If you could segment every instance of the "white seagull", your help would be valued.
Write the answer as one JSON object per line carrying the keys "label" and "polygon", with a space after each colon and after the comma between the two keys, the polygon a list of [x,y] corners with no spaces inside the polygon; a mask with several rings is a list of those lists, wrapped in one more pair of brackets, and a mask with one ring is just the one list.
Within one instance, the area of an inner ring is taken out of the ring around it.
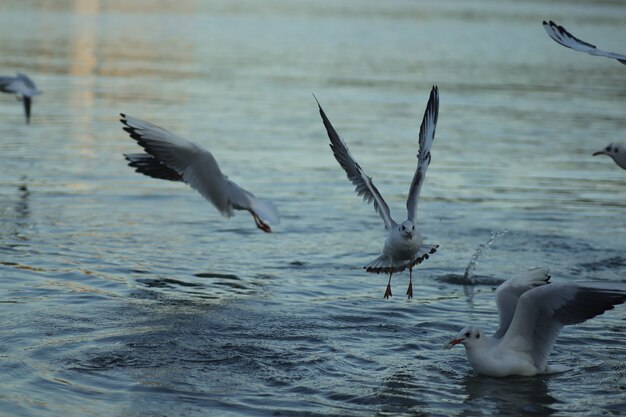
{"label": "white seagull", "polygon": [[602,155],[606,155],[611,157],[617,165],[623,169],[626,169],[626,146],[618,144],[611,143],[603,149],[593,153],[593,156]]}
{"label": "white seagull", "polygon": [[43,93],[39,90],[38,90],[35,84],[27,75],[18,72],[16,76],[0,76],[0,91],[7,93],[15,94],[18,100],[23,102],[26,118],[26,123],[28,124],[30,120],[31,107],[32,97]]}
{"label": "white seagull", "polygon": [[411,299],[413,295],[412,284],[412,268],[437,251],[438,245],[424,244],[422,236],[415,228],[416,212],[419,194],[424,181],[426,172],[431,160],[431,147],[434,140],[436,125],[438,116],[439,100],[437,87],[433,85],[420,129],[419,140],[418,165],[411,184],[406,204],[408,213],[406,220],[399,224],[393,220],[388,206],[370,178],[361,167],[353,158],[346,145],[338,135],[318,102],[319,110],[330,141],[330,146],[336,159],[347,174],[350,181],[355,185],[357,194],[363,196],[364,201],[373,202],[375,209],[382,218],[388,233],[381,255],[364,267],[368,272],[377,273],[389,273],[389,281],[384,295],[385,299],[392,296],[390,281],[393,273],[409,269],[410,279],[406,295]]}
{"label": "white seagull", "polygon": [[258,228],[266,232],[272,232],[268,223],[279,224],[279,215],[272,202],[258,199],[251,193],[237,185],[222,173],[214,157],[209,151],[190,141],[148,122],[126,115],[121,113],[121,122],[125,125],[124,129],[148,153],[132,154],[124,154],[130,166],[135,168],[137,172],[154,178],[185,182],[197,191],[217,208],[220,213],[226,217],[230,217],[234,214],[234,210],[246,210],[250,212]]}
{"label": "white seagull", "polygon": [[546,362],[558,335],[563,326],[581,323],[591,318],[601,314],[626,300],[626,284],[591,282],[551,283],[548,268],[536,268],[505,281],[496,289],[496,301],[499,312],[499,327],[493,336],[486,336],[480,328],[472,326],[466,327],[459,332],[458,336],[446,345],[448,349],[458,344],[464,344],[469,362],[474,370],[480,374],[497,377],[514,375],[531,376],[565,371],[570,368],[562,366],[551,366]]}
{"label": "white seagull", "polygon": [[626,65],[626,55],[600,50],[594,45],[588,43],[577,38],[567,31],[564,27],[559,25],[552,21],[547,22],[543,20],[543,26],[548,35],[558,43],[566,47],[577,51],[584,52],[597,56],[601,56],[618,60],[621,63]]}

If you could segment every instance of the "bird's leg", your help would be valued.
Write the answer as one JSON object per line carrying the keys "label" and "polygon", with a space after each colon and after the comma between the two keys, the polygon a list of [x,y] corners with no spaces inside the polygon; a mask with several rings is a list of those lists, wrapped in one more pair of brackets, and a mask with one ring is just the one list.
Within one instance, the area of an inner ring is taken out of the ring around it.
{"label": "bird's leg", "polygon": [[390,285],[391,279],[393,272],[391,272],[390,271],[388,284],[385,293],[384,298],[387,299],[392,296],[391,286]]}
{"label": "bird's leg", "polygon": [[410,266],[409,269],[410,279],[406,295],[407,293],[408,299],[409,299],[413,298],[412,279],[412,266]]}
{"label": "bird's leg", "polygon": [[250,211],[255,221],[257,227],[263,231],[270,234],[271,230],[270,226],[262,221],[254,212]]}

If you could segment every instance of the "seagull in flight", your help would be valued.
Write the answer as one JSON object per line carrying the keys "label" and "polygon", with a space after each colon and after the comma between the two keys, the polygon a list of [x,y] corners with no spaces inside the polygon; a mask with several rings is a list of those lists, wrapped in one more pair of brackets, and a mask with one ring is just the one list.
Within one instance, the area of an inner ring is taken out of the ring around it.
{"label": "seagull in flight", "polygon": [[474,370],[480,374],[497,377],[503,377],[513,375],[530,376],[560,372],[568,370],[565,366],[550,366],[547,362],[550,352],[561,329],[566,325],[578,324],[612,309],[626,300],[626,285],[617,283],[579,282],[549,283],[550,277],[548,268],[536,268],[516,276],[502,283],[496,290],[496,302],[499,312],[499,327],[493,336],[487,336],[480,328],[473,326],[466,327],[459,332],[458,336],[444,346],[449,349],[458,344],[465,345],[467,357]]}
{"label": "seagull in flight", "polygon": [[623,169],[626,169],[626,148],[624,145],[611,143],[603,149],[593,153],[593,156],[602,155],[606,155],[611,157],[617,165]]}
{"label": "seagull in flight", "polygon": [[384,295],[386,299],[392,296],[390,281],[394,272],[400,272],[408,268],[410,277],[407,293],[408,298],[413,298],[412,281],[412,268],[436,252],[438,245],[425,244],[421,235],[415,227],[416,215],[419,194],[424,182],[426,172],[431,160],[431,147],[434,140],[438,115],[439,101],[438,88],[433,85],[420,128],[419,139],[418,165],[410,187],[406,204],[407,208],[407,218],[399,225],[391,216],[389,207],[370,178],[358,163],[354,160],[345,143],[339,136],[330,122],[318,101],[319,111],[330,140],[330,146],[336,159],[345,171],[348,178],[356,188],[355,192],[367,202],[373,202],[374,208],[381,217],[388,232],[381,255],[363,267],[367,272],[376,273],[389,273],[388,284]]}
{"label": "seagull in flight", "polygon": [[209,151],[194,143],[153,124],[121,113],[123,128],[147,153],[129,154],[124,155],[136,172],[155,178],[173,181],[181,181],[186,183],[196,190],[206,199],[214,205],[223,216],[228,217],[233,216],[235,210],[245,210],[251,213],[257,227],[265,232],[271,232],[271,228],[268,223],[279,224],[279,215],[272,202],[258,199],[251,193],[237,185],[221,172],[217,162]]}
{"label": "seagull in flight", "polygon": [[548,35],[558,43],[566,47],[577,51],[584,52],[597,56],[601,56],[618,60],[622,64],[626,65],[626,55],[600,50],[596,46],[581,40],[577,38],[567,31],[564,27],[559,25],[552,21],[547,22],[543,20],[543,26]]}
{"label": "seagull in flight", "polygon": [[35,84],[27,75],[18,72],[16,76],[0,76],[0,91],[7,93],[15,94],[17,99],[23,102],[26,119],[26,123],[28,124],[30,120],[32,97],[43,93],[39,90],[38,90]]}

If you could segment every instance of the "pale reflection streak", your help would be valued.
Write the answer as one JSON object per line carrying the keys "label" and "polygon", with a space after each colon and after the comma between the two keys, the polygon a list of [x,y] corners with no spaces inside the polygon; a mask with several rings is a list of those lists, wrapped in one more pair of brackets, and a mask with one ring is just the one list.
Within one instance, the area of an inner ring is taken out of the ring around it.
{"label": "pale reflection streak", "polygon": [[94,117],[94,95],[96,76],[95,72],[97,61],[96,57],[98,17],[100,6],[100,0],[74,0],[73,4],[74,14],[72,21],[73,29],[73,34],[70,41],[72,45],[68,71],[70,88],[68,103],[72,113],[72,138],[81,145],[76,147],[76,152],[87,159],[79,158],[76,160],[86,164],[85,169],[89,169],[89,159],[94,158],[96,154],[93,144],[95,139]]}

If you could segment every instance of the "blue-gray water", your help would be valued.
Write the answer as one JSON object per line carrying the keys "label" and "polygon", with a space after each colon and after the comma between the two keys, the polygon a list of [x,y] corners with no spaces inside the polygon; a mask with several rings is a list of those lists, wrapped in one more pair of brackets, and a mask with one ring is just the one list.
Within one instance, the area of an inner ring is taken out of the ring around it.
{"label": "blue-gray water", "polygon": [[[0,5],[0,73],[28,72],[44,92],[33,104],[31,125],[25,125],[20,103],[3,93],[0,102],[0,416],[172,416],[241,415],[323,416],[618,415],[626,408],[625,306],[561,333],[551,359],[576,370],[551,377],[496,379],[474,375],[461,348],[446,352],[441,348],[466,322],[479,321],[490,332],[497,326],[493,288],[512,274],[534,266],[550,266],[554,280],[626,281],[626,173],[605,157],[590,156],[611,141],[626,140],[626,67],[614,61],[567,50],[548,39],[540,21],[552,18],[583,39],[611,51],[626,52],[626,4],[608,1],[292,1],[32,1],[3,1]],[[429,242],[441,244],[440,251],[416,270],[415,299],[405,300],[406,273],[393,279],[394,298],[383,300],[386,277],[366,274],[360,267],[376,256],[386,235],[379,217],[358,198],[331,154],[312,94],[316,94],[341,135],[386,198],[396,219],[403,219],[405,196],[416,164],[417,134],[431,85],[440,87],[441,106],[433,157],[418,210],[418,225]],[[121,153],[140,150],[117,121],[119,111],[149,120],[210,148],[226,174],[256,195],[274,200],[283,216],[273,235],[259,232],[247,212],[227,220],[187,186],[142,177],[127,167]],[[477,284],[469,296],[462,276],[477,246],[505,228],[509,231],[480,256],[474,272]]]}

